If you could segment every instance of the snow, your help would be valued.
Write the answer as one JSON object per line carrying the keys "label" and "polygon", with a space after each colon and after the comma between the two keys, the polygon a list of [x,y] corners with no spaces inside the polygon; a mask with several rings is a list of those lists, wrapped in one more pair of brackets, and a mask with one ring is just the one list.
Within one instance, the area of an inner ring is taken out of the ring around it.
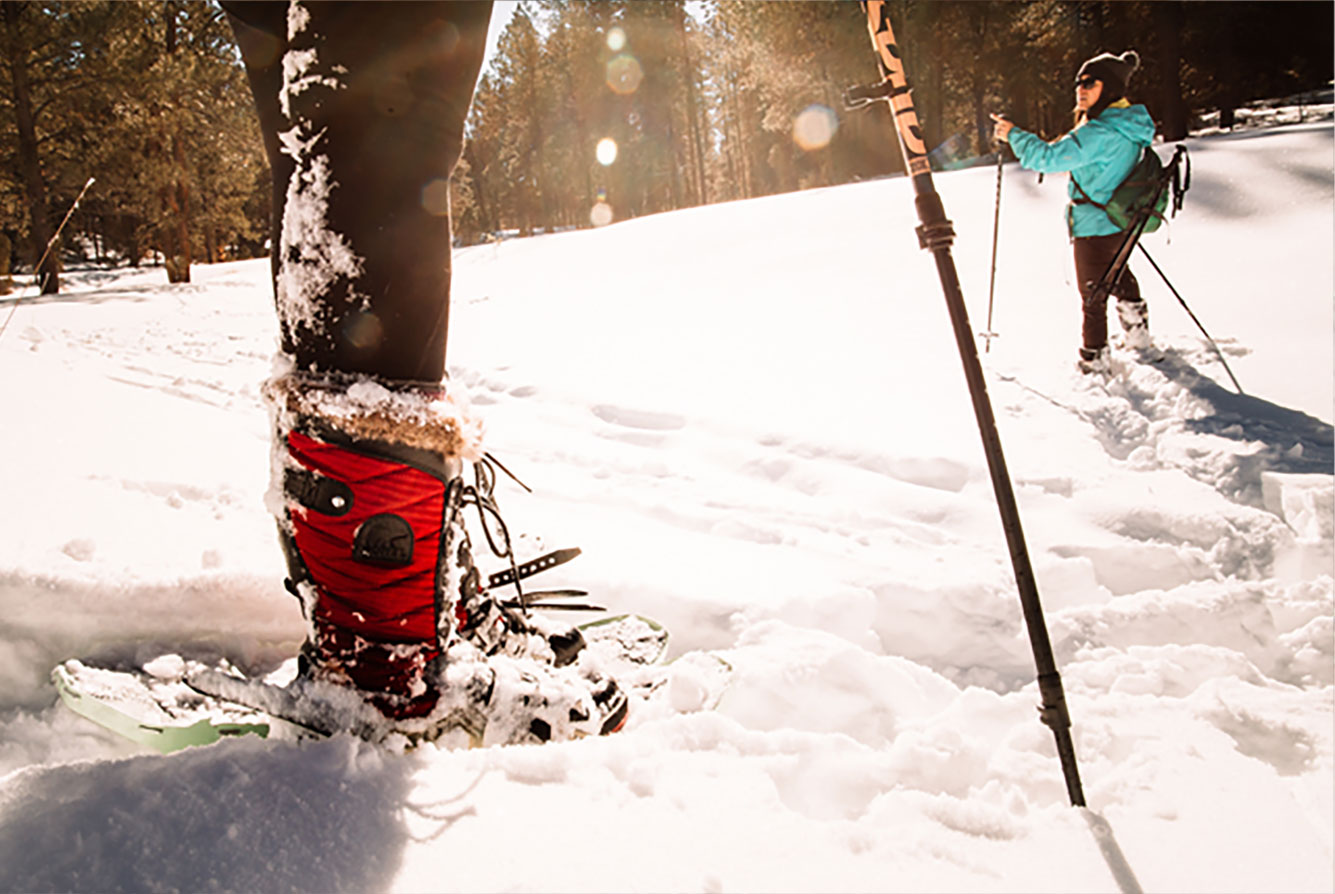
{"label": "snow", "polygon": [[[11,890],[1109,891],[1116,886],[1081,813],[1069,807],[1050,731],[1038,721],[1034,671],[998,515],[933,262],[917,245],[909,183],[893,179],[685,211],[457,251],[449,354],[452,393],[486,423],[486,446],[535,492],[502,481],[497,495],[523,558],[578,544],[582,558],[544,576],[543,586],[580,586],[605,605],[654,617],[672,628],[668,697],[638,707],[621,734],[557,745],[395,753],[346,738],[311,744],[236,739],[163,757],[140,751],[58,705],[49,670],[65,658],[148,660],[166,651],[223,654],[252,671],[273,669],[296,650],[303,632],[264,501],[269,475],[269,419],[259,391],[271,372],[277,332],[267,260],[193,268],[193,285],[167,285],[162,270],[70,271],[60,296],[26,296],[0,346],[5,447],[0,494],[0,888]],[[1247,394],[1239,395],[1184,310],[1139,256],[1132,264],[1148,297],[1158,364],[1116,352],[1106,385],[1074,372],[1079,313],[1062,219],[1063,182],[1006,167],[993,342],[982,359],[1068,699],[1084,788],[1147,891],[1331,891],[1334,887],[1332,580],[1332,127],[1329,122],[1191,139],[1194,184],[1181,217],[1146,245],[1216,340]],[[939,174],[936,182],[959,235],[954,250],[975,330],[985,321],[995,169]],[[715,704],[710,688],[727,666],[731,683]]]}
{"label": "snow", "polygon": [[[294,112],[293,100],[314,87],[335,91],[344,87],[334,72],[322,74],[316,49],[288,49],[282,60],[283,81],[279,96],[281,111],[292,127],[278,134],[283,153],[294,161],[286,188],[280,241],[276,299],[284,307],[283,325],[314,328],[318,323],[319,299],[339,283],[357,279],[363,271],[363,260],[352,249],[344,236],[328,227],[329,197],[337,182],[328,157],[321,152],[327,129],[317,128],[305,115]],[[298,2],[288,7],[288,40],[296,39],[309,23],[309,11]]]}

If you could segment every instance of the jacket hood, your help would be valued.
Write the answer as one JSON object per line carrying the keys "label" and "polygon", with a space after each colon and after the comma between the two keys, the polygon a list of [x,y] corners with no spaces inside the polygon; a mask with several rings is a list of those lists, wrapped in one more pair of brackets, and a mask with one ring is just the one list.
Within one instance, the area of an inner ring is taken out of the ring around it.
{"label": "jacket hood", "polygon": [[1133,105],[1122,99],[1109,106],[1091,123],[1107,127],[1134,143],[1143,146],[1151,146],[1157,127],[1144,105]]}

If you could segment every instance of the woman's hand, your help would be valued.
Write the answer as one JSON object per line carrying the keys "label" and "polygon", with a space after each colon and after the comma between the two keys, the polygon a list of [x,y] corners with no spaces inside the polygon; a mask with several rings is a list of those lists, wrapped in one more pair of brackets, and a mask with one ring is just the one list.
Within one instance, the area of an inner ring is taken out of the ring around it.
{"label": "woman's hand", "polygon": [[994,113],[989,114],[994,123],[993,139],[997,142],[1002,143],[1007,143],[1010,131],[1014,127],[1013,123]]}

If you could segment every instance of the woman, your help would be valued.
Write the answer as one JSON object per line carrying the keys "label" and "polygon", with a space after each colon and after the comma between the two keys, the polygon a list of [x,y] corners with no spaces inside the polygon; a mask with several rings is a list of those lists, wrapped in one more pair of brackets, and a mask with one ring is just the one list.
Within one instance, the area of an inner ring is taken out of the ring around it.
{"label": "woman", "polygon": [[[1071,172],[1067,225],[1073,241],[1076,273],[1084,311],[1079,367],[1084,372],[1107,370],[1107,295],[1095,295],[1095,285],[1108,268],[1122,241],[1122,233],[1099,206],[1106,203],[1154,139],[1155,125],[1144,105],[1131,105],[1125,97],[1128,81],[1139,64],[1138,54],[1130,50],[1116,56],[1105,52],[1084,62],[1076,77],[1075,128],[1050,144],[994,114],[994,137],[1009,144],[1024,167],[1044,173]],[[1118,312],[1129,348],[1149,348],[1148,313],[1135,278],[1126,268],[1110,292],[1118,298]]]}

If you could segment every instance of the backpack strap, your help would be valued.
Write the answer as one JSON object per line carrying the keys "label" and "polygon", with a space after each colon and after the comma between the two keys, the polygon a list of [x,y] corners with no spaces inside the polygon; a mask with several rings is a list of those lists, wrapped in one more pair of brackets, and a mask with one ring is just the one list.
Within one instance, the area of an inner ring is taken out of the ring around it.
{"label": "backpack strap", "polygon": [[[1172,217],[1181,207],[1184,193],[1190,187],[1190,166],[1189,157],[1184,146],[1179,145],[1169,162],[1161,168],[1155,179],[1156,197],[1161,190],[1170,189],[1170,201],[1166,209]],[[1112,219],[1107,205],[1093,200],[1078,182],[1072,173],[1070,180],[1081,197],[1070,200],[1072,205],[1088,204],[1098,208]],[[1129,181],[1131,174],[1144,161],[1146,153],[1154,152],[1152,147],[1148,146],[1143,148],[1132,170],[1117,188],[1118,190]],[[1148,209],[1151,216],[1167,223],[1167,216],[1154,209],[1152,202]],[[1186,158],[1186,172],[1184,180],[1179,162]]]}
{"label": "backpack strap", "polygon": [[1072,174],[1071,178],[1071,182],[1080,194],[1080,198],[1071,200],[1073,204],[1087,204],[1092,205],[1106,212],[1107,208],[1106,204],[1099,203],[1095,201],[1086,193]]}

